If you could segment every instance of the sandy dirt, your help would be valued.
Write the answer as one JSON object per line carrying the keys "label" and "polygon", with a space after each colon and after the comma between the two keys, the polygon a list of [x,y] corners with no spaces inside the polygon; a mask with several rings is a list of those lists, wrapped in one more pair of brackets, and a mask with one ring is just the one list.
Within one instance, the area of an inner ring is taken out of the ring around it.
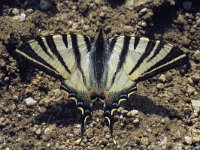
{"label": "sandy dirt", "polygon": [[[6,1],[1,1],[0,8],[0,149],[12,150],[17,149],[116,149],[168,149],[183,150],[185,149],[200,150],[200,78],[200,0],[130,0],[117,2],[114,0],[54,0],[55,1],[35,0],[8,0]],[[66,95],[60,90],[60,82],[42,72],[29,67],[22,63],[17,63],[15,59],[8,53],[5,45],[9,44],[19,46],[24,42],[39,35],[41,36],[68,33],[70,32],[81,33],[93,37],[97,28],[103,28],[107,35],[111,38],[114,34],[143,36],[164,41],[179,47],[189,55],[191,66],[188,70],[185,66],[171,70],[139,84],[138,94],[131,97],[129,101],[125,103],[120,107],[115,116],[114,132],[113,134],[116,144],[110,136],[109,130],[105,125],[102,116],[102,110],[94,110],[92,119],[87,126],[83,141],[79,144],[81,117],[79,111],[66,99]],[[36,102],[30,106],[25,102],[25,98],[32,98]]]}

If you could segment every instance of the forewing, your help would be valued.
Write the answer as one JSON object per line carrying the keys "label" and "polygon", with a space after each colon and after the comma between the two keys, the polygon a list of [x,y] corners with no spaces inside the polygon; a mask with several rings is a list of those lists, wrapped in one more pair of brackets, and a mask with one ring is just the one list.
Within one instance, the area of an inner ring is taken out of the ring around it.
{"label": "forewing", "polygon": [[187,56],[179,49],[172,46],[173,45],[162,43],[164,42],[150,40],[147,38],[141,38],[124,36],[120,36],[115,38],[111,40],[110,45],[110,49],[112,52],[109,62],[109,83],[107,84],[107,88],[110,88],[110,92],[114,92],[121,91],[124,89],[128,88],[137,83],[143,81],[147,79],[163,72],[181,65],[185,64],[188,60]]}
{"label": "forewing", "polygon": [[87,59],[87,56],[90,49],[90,40],[89,38],[85,36],[81,36],[73,34],[69,35],[66,34],[62,35],[58,35],[43,37],[39,37],[24,44],[19,48],[15,50],[15,52],[18,56],[23,57],[26,61],[31,63],[37,68],[55,77],[60,79],[66,83],[65,85],[70,87],[71,88],[76,90],[77,86],[80,85],[82,86],[82,90],[86,90],[86,86],[85,88],[84,84],[86,81],[84,72],[83,68],[89,68],[88,65],[89,65],[86,60],[86,63],[82,63],[84,59]]}

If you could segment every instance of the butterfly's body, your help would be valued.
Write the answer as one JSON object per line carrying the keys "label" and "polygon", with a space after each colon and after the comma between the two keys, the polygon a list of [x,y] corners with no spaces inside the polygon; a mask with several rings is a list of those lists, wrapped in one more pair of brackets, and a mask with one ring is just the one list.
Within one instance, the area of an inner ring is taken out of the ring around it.
{"label": "butterfly's body", "polygon": [[111,127],[111,118],[114,111],[118,108],[122,101],[127,100],[130,95],[136,91],[136,84],[147,79],[170,69],[186,63],[188,60],[187,56],[180,50],[169,44],[166,44],[159,41],[153,41],[146,38],[139,38],[132,36],[117,36],[109,40],[107,40],[103,32],[101,30],[93,41],[86,36],[73,34],[65,35],[58,35],[45,37],[30,41],[14,51],[17,55],[24,58],[40,69],[61,80],[63,89],[69,92],[69,98],[75,101],[77,106],[81,111],[84,119],[83,124],[84,124],[86,120],[91,114],[91,109],[93,102],[97,99],[101,100],[104,104],[104,115],[106,120],[108,121],[109,127]]}

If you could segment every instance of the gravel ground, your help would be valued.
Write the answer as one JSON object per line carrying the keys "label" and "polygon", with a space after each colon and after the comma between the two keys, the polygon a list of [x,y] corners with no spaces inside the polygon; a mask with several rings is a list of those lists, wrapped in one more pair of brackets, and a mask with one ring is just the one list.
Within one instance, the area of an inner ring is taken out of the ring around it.
{"label": "gravel ground", "polygon": [[[0,116],[0,149],[95,149],[174,149],[178,150],[185,149],[200,150],[200,4],[199,0],[130,0],[117,2],[114,0],[48,0],[8,0],[6,1],[1,1],[0,8]],[[104,121],[101,116],[103,110],[98,110],[94,111],[92,122],[88,123],[83,142],[79,144],[80,134],[80,114],[72,104],[66,100],[66,96],[59,88],[60,82],[40,71],[25,67],[16,63],[16,62],[7,52],[4,44],[11,43],[18,45],[22,44],[22,42],[35,37],[39,35],[43,36],[70,32],[81,33],[91,36],[95,36],[95,30],[100,27],[103,28],[109,37],[118,34],[127,35],[134,34],[138,36],[146,36],[155,39],[163,40],[179,47],[188,54],[190,58],[191,68],[188,70],[183,67],[169,71],[166,73],[155,77],[139,84],[138,94],[131,97],[129,101],[125,103],[118,110],[115,116],[114,135],[115,143],[110,136],[108,128],[105,126]]]}

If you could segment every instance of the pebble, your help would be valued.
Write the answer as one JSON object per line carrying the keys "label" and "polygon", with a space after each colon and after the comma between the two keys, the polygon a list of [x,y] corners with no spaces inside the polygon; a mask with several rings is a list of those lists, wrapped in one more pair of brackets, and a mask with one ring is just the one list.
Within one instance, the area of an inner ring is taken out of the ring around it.
{"label": "pebble", "polygon": [[19,10],[16,8],[15,7],[12,11],[12,12],[14,15],[18,15],[19,14]]}
{"label": "pebble", "polygon": [[18,19],[23,22],[23,20],[24,22],[26,18],[26,14],[22,13],[21,14],[13,17],[14,20],[17,20]]}
{"label": "pebble", "polygon": [[22,22],[25,21],[26,17],[26,14],[22,13],[19,18],[21,22],[22,20]]}
{"label": "pebble", "polygon": [[147,23],[143,21],[142,20],[141,25],[142,27],[146,27],[147,25]]}
{"label": "pebble", "polygon": [[134,125],[135,124],[139,123],[139,118],[137,118],[133,120]]}
{"label": "pebble", "polygon": [[41,133],[41,129],[39,129],[41,128],[37,129],[35,133],[38,135],[42,134]]}
{"label": "pebble", "polygon": [[200,51],[198,49],[194,54],[194,58],[195,60],[200,62]]}
{"label": "pebble", "polygon": [[83,25],[83,30],[87,31],[88,30],[90,29],[90,26],[88,25]]}
{"label": "pebble", "polygon": [[146,13],[148,9],[146,8],[144,8],[140,10],[139,13],[142,14]]}
{"label": "pebble", "polygon": [[79,23],[73,23],[72,26],[73,29],[77,29],[79,25],[77,24]]}
{"label": "pebble", "polygon": [[126,116],[128,112],[127,110],[122,110],[121,113],[123,116]]}
{"label": "pebble", "polygon": [[190,145],[192,144],[192,138],[188,136],[185,136],[184,138],[186,143]]}
{"label": "pebble", "polygon": [[162,73],[158,79],[160,81],[164,83],[164,81],[165,83],[167,79],[165,75],[163,74]]}
{"label": "pebble", "polygon": [[191,102],[193,109],[194,113],[199,113],[200,111],[200,100],[191,100]]}
{"label": "pebble", "polygon": [[142,144],[147,146],[148,144],[149,146],[149,139],[147,137],[143,137],[141,140],[141,142]]}
{"label": "pebble", "polygon": [[186,91],[189,95],[195,94],[193,93],[196,91],[194,87],[190,86],[189,85]]}
{"label": "pebble", "polygon": [[157,89],[161,90],[165,88],[164,84],[162,83],[158,83],[156,87],[157,87]]}
{"label": "pebble", "polygon": [[89,139],[93,137],[94,137],[94,129],[92,128],[88,128],[87,133],[86,131],[87,137],[88,139],[89,137]]}
{"label": "pebble", "polygon": [[44,130],[44,134],[50,134],[52,131],[52,127],[48,127]]}
{"label": "pebble", "polygon": [[25,102],[27,106],[32,106],[36,104],[38,102],[36,101],[31,97],[29,97],[25,99]]}
{"label": "pebble", "polygon": [[137,115],[138,115],[138,110],[132,110],[128,112],[127,115],[129,117],[133,117]]}
{"label": "pebble", "polygon": [[196,21],[197,25],[200,26],[200,16]]}
{"label": "pebble", "polygon": [[112,137],[108,134],[106,134],[105,137],[106,139],[110,139]]}
{"label": "pebble", "polygon": [[4,79],[5,83],[7,81],[9,81],[9,77],[5,77]]}

